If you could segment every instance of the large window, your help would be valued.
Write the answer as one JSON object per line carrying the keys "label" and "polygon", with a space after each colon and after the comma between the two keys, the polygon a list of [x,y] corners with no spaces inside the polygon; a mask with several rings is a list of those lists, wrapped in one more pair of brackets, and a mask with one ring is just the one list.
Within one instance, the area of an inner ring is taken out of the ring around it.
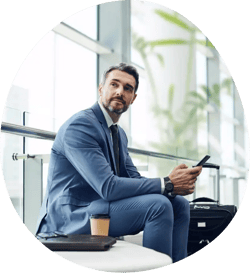
{"label": "large window", "polygon": [[234,124],[235,122],[234,117],[233,84],[232,80],[226,74],[222,73],[221,74],[221,90],[220,94],[221,110],[221,143],[222,155],[221,153],[222,164],[227,165],[231,165],[231,167],[234,163]]}
{"label": "large window", "polygon": [[97,69],[96,54],[69,40],[57,34],[55,42],[55,50],[56,54],[55,59],[56,64],[55,75],[55,106],[54,110],[56,119],[61,119],[57,125],[56,132],[61,124],[72,115],[79,111],[87,108],[94,104],[97,99],[97,86],[96,82],[97,76],[96,77]]}
{"label": "large window", "polygon": [[97,40],[98,33],[97,24],[97,6],[94,6],[87,9],[81,11],[69,17],[63,21],[66,24],[80,32],[89,37],[95,40]]}
{"label": "large window", "polygon": [[[5,122],[56,132],[62,124],[67,119],[73,114],[90,106],[97,100],[97,54],[70,40],[52,31],[51,31],[41,39],[24,61],[19,70],[14,80],[7,99],[3,120]],[[23,217],[23,186],[25,182],[25,176],[23,176],[23,160],[13,161],[12,156],[13,153],[24,154],[50,154],[52,141],[41,140],[29,138],[25,138],[18,136],[3,134],[2,149],[3,151],[2,166],[7,187],[13,204],[21,218]],[[97,39],[97,6],[83,11],[65,20],[65,23],[92,39]],[[43,194],[44,194],[47,180],[48,164],[44,162],[43,167]]]}
{"label": "large window", "polygon": [[[208,153],[208,125],[207,114],[211,109],[207,104],[207,56],[204,51],[204,47],[197,44],[196,59],[196,84],[197,96],[197,100],[200,100],[201,105],[197,111],[197,136],[198,152],[199,158],[201,158]],[[201,41],[206,41],[206,37],[202,33],[198,32],[196,34],[196,38]]]}
{"label": "large window", "polygon": [[[81,11],[66,19],[41,39],[24,61],[12,83],[2,121],[57,132],[62,123],[75,113],[92,106],[98,97],[97,86],[101,73],[110,66],[125,61],[133,64],[138,68],[140,75],[140,83],[137,98],[129,111],[123,115],[119,123],[127,133],[131,147],[197,160],[207,154],[212,154],[210,162],[221,164],[221,191],[225,193],[222,198],[225,202],[238,204],[243,195],[248,166],[246,158],[247,142],[248,138],[243,111],[238,93],[231,78],[213,45],[196,26],[178,13],[159,5],[145,1],[115,1]],[[22,161],[12,161],[12,153],[49,154],[53,142],[26,138],[4,134],[2,143],[3,157],[3,170],[10,197],[21,218],[23,209],[23,170]],[[132,155],[136,164],[141,165],[144,176],[163,176],[169,174],[175,165],[182,163],[177,160],[166,160]],[[215,173],[205,169],[197,185],[196,195],[214,197],[213,181]],[[48,164],[43,165],[43,179],[46,186]]]}
{"label": "large window", "polygon": [[[194,55],[195,49],[192,42],[193,36],[191,29],[193,25],[181,16],[164,7],[147,2],[142,2],[132,1],[132,8],[131,20],[132,30],[132,62],[145,69],[146,78],[144,87],[138,91],[138,101],[140,96],[144,96],[144,106],[146,109],[143,119],[147,121],[150,126],[146,126],[139,131],[141,135],[148,136],[148,144],[147,148],[155,151],[194,158],[197,158],[197,142],[195,109],[186,103],[192,103],[192,98],[190,92],[196,90],[195,75],[195,59]],[[136,133],[133,138],[135,144],[140,143],[140,135]],[[176,18],[176,21],[181,22],[187,27],[183,27],[176,23],[170,18]],[[133,124],[136,119],[132,115],[132,129],[137,127]],[[186,125],[189,121],[189,127]]]}
{"label": "large window", "polygon": [[[33,49],[24,61],[19,70],[13,82],[13,86],[19,87],[19,100],[15,107],[20,110],[52,118],[53,116],[53,108],[54,100],[53,102],[54,92],[54,73],[55,69],[54,64],[54,41],[55,35],[53,31],[51,31],[46,35],[45,35]],[[37,126],[40,127],[40,122],[38,122]],[[13,90],[12,88],[10,91],[10,95]],[[11,101],[8,103],[12,103]]]}
{"label": "large window", "polygon": [[[31,126],[47,130],[52,130],[56,131],[63,121],[78,111],[84,109],[96,101],[97,97],[96,85],[97,73],[97,54],[51,31],[39,42],[26,59],[22,65],[13,83],[14,86],[19,87],[19,94],[20,100],[15,104],[15,108],[30,113],[30,120],[32,115],[36,115],[36,121]],[[90,9],[90,13],[93,23],[88,25],[93,27],[86,28],[86,34],[96,37],[96,15],[92,17],[95,10]],[[86,11],[75,15],[78,19],[81,14],[85,18],[89,18],[84,15]],[[71,23],[75,22],[74,16],[68,19]],[[83,26],[87,25],[82,22]]]}
{"label": "large window", "polygon": [[[233,86],[233,81],[218,53],[212,44],[197,27],[177,13],[162,6],[147,2],[131,1],[131,60],[139,69],[142,73],[138,96],[131,110],[131,126],[132,146],[143,149],[190,158],[197,160],[207,154],[211,154],[210,162],[221,164],[221,201],[229,204],[233,203],[238,204],[237,197],[239,188],[236,179],[242,180],[241,176],[246,174],[246,169],[239,171],[237,166],[243,166],[245,161],[244,124],[243,110],[238,98],[237,90]],[[215,183],[215,171],[204,169],[197,186],[196,195],[201,196],[208,196],[212,198],[216,198],[217,187]],[[156,164],[159,174],[170,172],[172,167],[167,164]]]}

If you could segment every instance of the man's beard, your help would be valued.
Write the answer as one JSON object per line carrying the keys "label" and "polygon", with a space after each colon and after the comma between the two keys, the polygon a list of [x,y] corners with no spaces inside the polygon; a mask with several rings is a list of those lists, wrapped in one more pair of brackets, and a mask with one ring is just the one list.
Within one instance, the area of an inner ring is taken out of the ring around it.
{"label": "man's beard", "polygon": [[111,101],[110,101],[106,103],[102,102],[102,103],[105,109],[106,108],[109,112],[113,113],[117,113],[116,114],[120,115],[125,112],[126,112],[128,108],[129,107],[124,104],[123,108],[119,109],[114,109],[111,105]]}

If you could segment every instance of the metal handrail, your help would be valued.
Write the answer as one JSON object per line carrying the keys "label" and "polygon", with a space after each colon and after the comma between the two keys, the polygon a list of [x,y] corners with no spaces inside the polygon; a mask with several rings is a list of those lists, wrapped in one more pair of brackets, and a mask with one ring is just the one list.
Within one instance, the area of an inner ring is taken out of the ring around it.
{"label": "metal handrail", "polygon": [[[1,130],[3,133],[7,133],[21,136],[39,139],[50,140],[54,140],[56,136],[56,133],[54,132],[43,130],[38,129],[30,127],[3,122],[2,122],[1,126]],[[128,151],[131,153],[143,155],[160,158],[167,159],[176,160],[180,160],[185,161],[190,163],[194,163],[198,161],[198,160],[189,159],[189,158],[182,157],[166,154],[150,151],[133,148],[128,148]],[[19,156],[17,155],[16,155],[16,160]],[[19,155],[22,156],[26,157],[25,156],[25,155]]]}
{"label": "metal handrail", "polygon": [[48,140],[54,140],[56,136],[56,133],[48,131],[38,129],[30,127],[23,126],[10,123],[2,122],[1,127],[1,132],[6,133],[8,133],[16,135],[21,135],[19,136],[34,138]]}
{"label": "metal handrail", "polygon": [[[23,136],[23,137],[27,137],[54,141],[55,137],[56,137],[56,133],[54,132],[43,130],[38,129],[10,123],[2,122],[1,127],[1,132],[6,133]],[[195,163],[199,160],[195,160],[188,158],[161,153],[133,148],[128,148],[128,151],[131,153],[148,156],[152,157],[163,158],[161,159],[179,160],[190,163]],[[233,167],[224,165],[220,166],[223,168],[228,168],[236,170],[242,172],[248,172],[248,169],[243,167],[237,166]],[[20,156],[16,154],[16,159],[21,159],[21,156],[27,157],[27,155],[20,155]]]}
{"label": "metal handrail", "polygon": [[177,160],[185,161],[189,163],[197,163],[198,160],[195,160],[183,157],[177,156],[166,154],[156,152],[145,150],[138,149],[134,148],[129,148],[128,146],[128,151],[131,153],[143,155],[154,157],[160,158],[164,159]]}
{"label": "metal handrail", "polygon": [[13,153],[12,158],[14,161],[21,160],[35,159],[39,159],[43,160],[43,163],[48,163],[50,159],[50,154],[23,154]]}

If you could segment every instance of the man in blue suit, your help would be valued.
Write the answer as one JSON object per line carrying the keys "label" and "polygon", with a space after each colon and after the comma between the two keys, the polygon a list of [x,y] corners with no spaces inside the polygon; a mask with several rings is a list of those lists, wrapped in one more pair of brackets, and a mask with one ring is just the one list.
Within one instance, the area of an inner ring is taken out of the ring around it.
{"label": "man in blue suit", "polygon": [[169,255],[175,262],[187,257],[187,245],[189,221],[189,202],[182,196],[193,193],[197,177],[201,171],[201,167],[189,168],[184,164],[179,165],[167,176],[163,178],[146,178],[141,176],[133,164],[128,152],[127,145],[128,141],[125,132],[117,124],[122,113],[126,111],[136,98],[139,81],[139,76],[135,68],[122,63],[120,65],[109,68],[104,74],[102,82],[99,87],[99,101],[90,108],[75,114],[61,126],[58,132],[52,148],[49,168],[47,189],[38,220],[37,233],[58,231],[68,234],[91,234],[89,217],[93,214],[110,214],[110,222],[109,235],[115,237],[131,234],[135,234],[143,230],[143,245],[147,247]]}

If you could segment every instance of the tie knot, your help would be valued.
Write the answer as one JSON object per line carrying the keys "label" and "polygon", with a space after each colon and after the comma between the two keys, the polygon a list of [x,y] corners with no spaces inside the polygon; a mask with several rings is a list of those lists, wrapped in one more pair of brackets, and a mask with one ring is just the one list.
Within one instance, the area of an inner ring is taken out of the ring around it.
{"label": "tie knot", "polygon": [[111,126],[110,127],[110,128],[112,132],[112,134],[117,134],[118,132],[118,126],[117,125],[113,125]]}

